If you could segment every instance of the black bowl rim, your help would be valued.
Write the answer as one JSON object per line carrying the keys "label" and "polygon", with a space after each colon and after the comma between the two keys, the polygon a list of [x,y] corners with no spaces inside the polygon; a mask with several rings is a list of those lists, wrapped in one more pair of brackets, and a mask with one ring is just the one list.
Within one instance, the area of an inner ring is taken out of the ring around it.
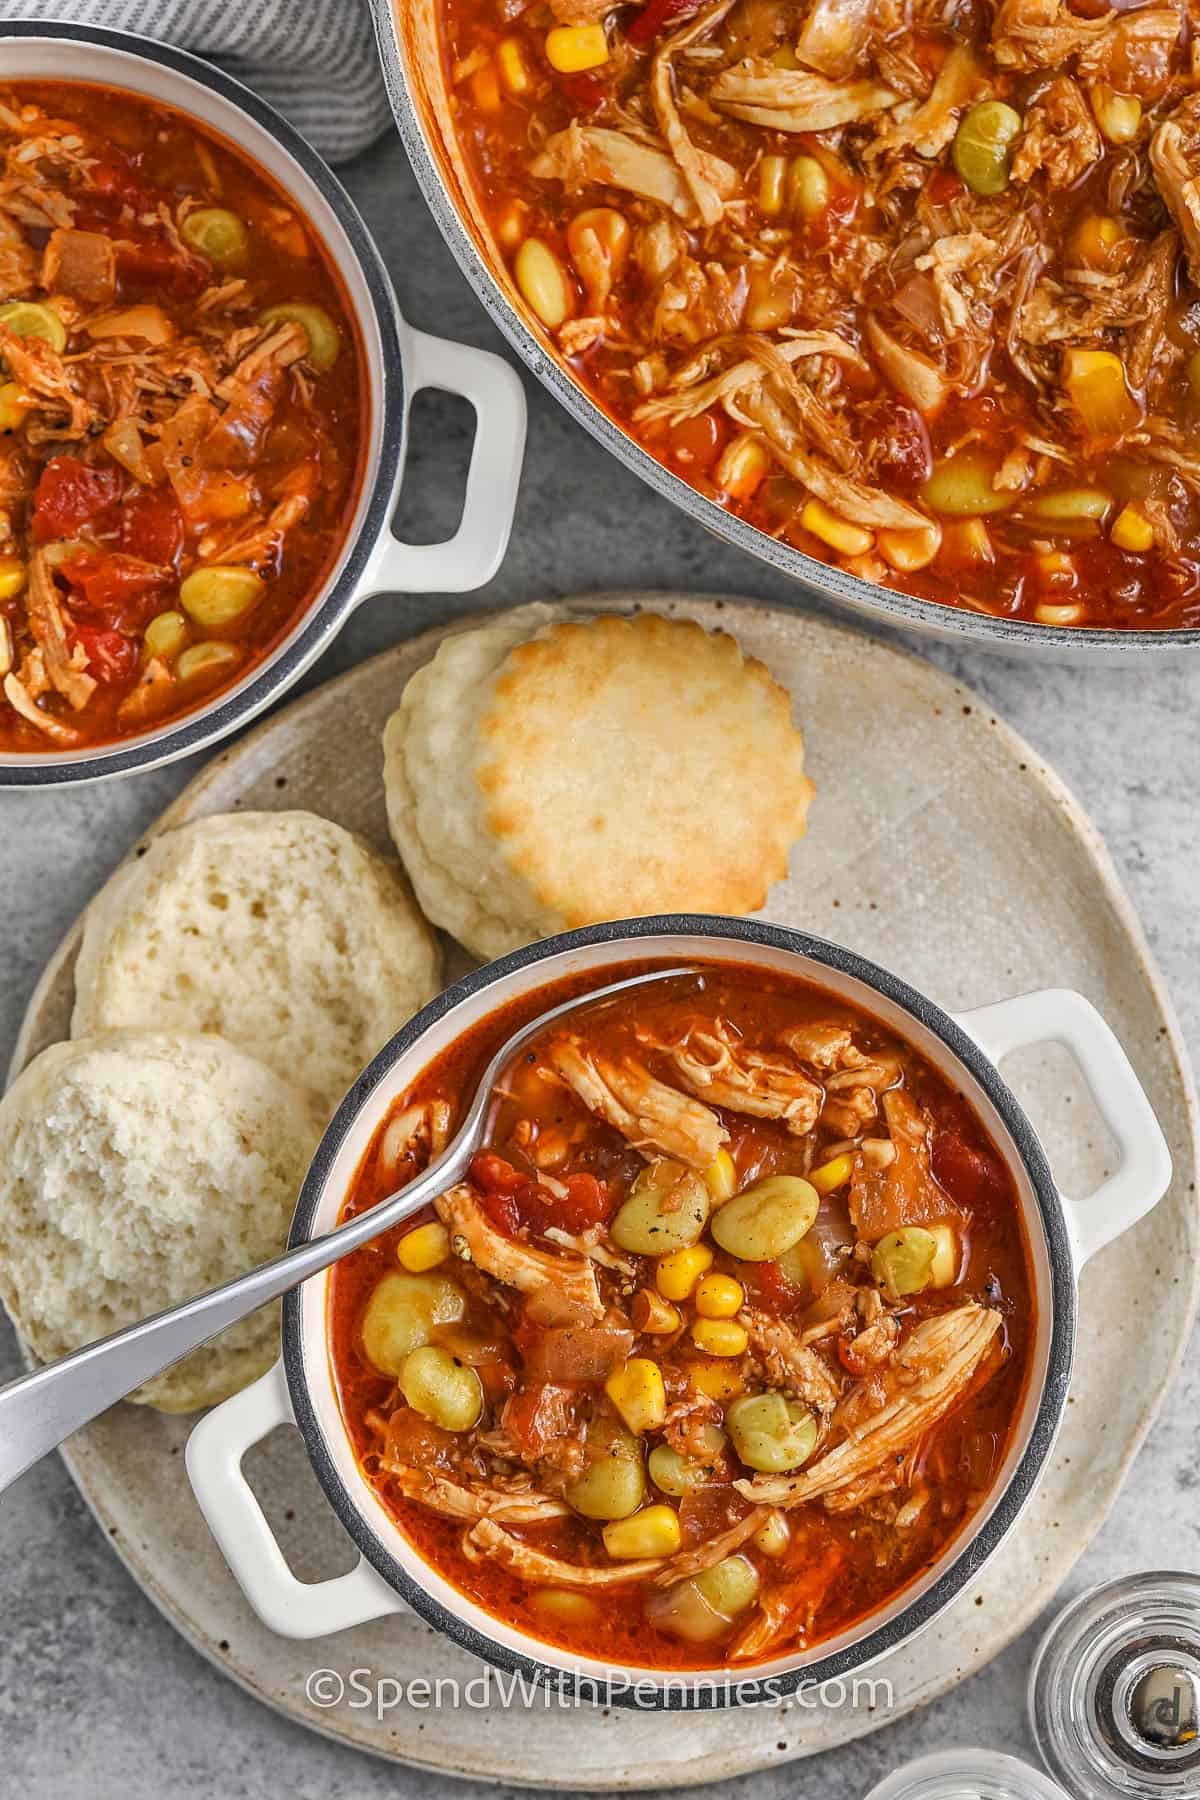
{"label": "black bowl rim", "polygon": [[[787,952],[858,981],[896,1005],[936,1037],[974,1077],[995,1108],[1029,1177],[1047,1240],[1051,1324],[1045,1379],[1027,1444],[991,1515],[969,1536],[934,1584],[854,1644],[780,1675],[756,1678],[752,1671],[712,1684],[683,1670],[652,1697],[632,1685],[603,1691],[603,1702],[644,1710],[708,1710],[728,1705],[774,1704],[787,1696],[852,1676],[923,1629],[976,1577],[1011,1528],[1029,1498],[1051,1451],[1067,1400],[1076,1335],[1077,1293],[1071,1240],[1063,1205],[1039,1139],[1018,1101],[991,1061],[950,1015],[899,977],[847,948],[796,930],[755,920],[709,915],[670,914],[598,925],[558,935],[512,952],[453,983],[408,1022],[375,1057],[345,1097],[321,1139],[300,1193],[289,1237],[289,1249],[307,1241],[334,1160],[374,1089],[435,1022],[508,975],[530,970],[562,953],[593,946],[624,945],[635,956],[653,954],[653,939],[691,937]],[[336,1514],[363,1556],[414,1612],[464,1650],[508,1672],[575,1698],[594,1698],[599,1680],[585,1670],[564,1670],[501,1644],[444,1607],[409,1575],[367,1523],[329,1452],[309,1391],[299,1288],[283,1297],[282,1358],[293,1410],[315,1473]],[[689,1678],[700,1682],[694,1694],[685,1690]],[[319,1353],[329,1355],[323,1333]]]}
{"label": "black bowl rim", "polygon": [[1085,659],[1139,662],[1169,652],[1200,647],[1200,628],[1174,628],[1162,631],[1056,628],[954,608],[877,585],[823,563],[771,537],[697,492],[682,478],[657,461],[612,419],[541,345],[496,281],[449,195],[407,82],[392,0],[369,0],[392,112],[419,187],[453,256],[493,322],[551,394],[592,436],[661,495],[714,534],[789,577],[811,596],[836,602],[854,612],[899,627],[947,637],[979,640],[999,653],[1029,651],[1061,661],[1080,653]]}
{"label": "black bowl rim", "polygon": [[[102,779],[160,765],[209,746],[255,716],[281,694],[341,629],[376,545],[389,526],[392,496],[403,461],[406,430],[400,313],[391,282],[371,234],[345,189],[305,138],[272,107],[237,80],[189,52],[126,32],[71,22],[17,19],[0,22],[0,37],[69,41],[120,52],[134,61],[163,66],[211,90],[276,139],[329,205],[348,241],[366,285],[380,335],[382,366],[377,415],[382,425],[365,448],[368,459],[377,451],[378,459],[367,502],[337,578],[326,582],[290,640],[235,693],[190,713],[157,736],[112,745],[84,760],[69,753],[42,761],[0,760],[0,788],[44,788]],[[95,76],[98,84],[118,88],[102,70]],[[376,386],[367,362],[368,388]],[[188,106],[171,102],[186,117]]]}

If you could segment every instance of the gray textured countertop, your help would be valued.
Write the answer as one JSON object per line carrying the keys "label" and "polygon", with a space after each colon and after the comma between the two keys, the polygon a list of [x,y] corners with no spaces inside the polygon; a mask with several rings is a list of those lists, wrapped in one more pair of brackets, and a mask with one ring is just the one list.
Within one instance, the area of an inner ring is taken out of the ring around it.
{"label": "gray textured countertop", "polygon": [[[240,1800],[272,1790],[304,1800],[360,1800],[399,1792],[454,1797],[463,1786],[377,1764],[282,1721],[229,1683],[176,1636],[112,1556],[56,1458],[27,1475],[0,1504],[0,1792],[27,1800],[157,1800],[166,1795]],[[1082,801],[1108,842],[1172,990],[1194,1056],[1200,1043],[1200,660],[1134,673],[1010,662],[927,643],[922,652],[975,687],[1048,758]],[[512,548],[497,580],[479,597],[383,599],[360,613],[308,681],[313,684],[452,612],[623,585],[715,591],[789,603],[789,585],[716,542],[614,462],[527,377],[531,438]],[[135,838],[195,771],[198,761],[102,787],[35,796],[0,794],[0,918],[4,920],[5,975],[0,987],[0,1067],[41,967],[71,920]],[[816,1800],[857,1800],[888,1768],[946,1744],[977,1743],[1032,1754],[1023,1716],[1023,1688],[1034,1632],[938,1704],[848,1749],[737,1783],[748,1800],[802,1791]],[[1200,1567],[1200,1363],[1194,1342],[1189,1362],[1106,1528],[1077,1567],[1067,1591],[1144,1566]],[[397,141],[387,140],[349,169],[345,178],[378,238],[413,324],[482,345],[502,348],[426,213]],[[426,521],[429,538],[452,528],[469,430],[467,408],[431,395],[415,406],[403,519]],[[0,1326],[0,1381],[18,1372],[15,1343]]]}

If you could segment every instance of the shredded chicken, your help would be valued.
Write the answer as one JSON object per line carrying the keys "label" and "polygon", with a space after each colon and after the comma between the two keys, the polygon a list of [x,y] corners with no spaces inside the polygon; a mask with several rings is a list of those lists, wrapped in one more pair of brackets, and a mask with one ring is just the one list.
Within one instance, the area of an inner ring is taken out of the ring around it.
{"label": "shredded chicken", "polygon": [[630,1059],[617,1063],[584,1046],[580,1039],[566,1038],[557,1039],[548,1053],[551,1066],[590,1111],[600,1114],[638,1150],[659,1152],[694,1169],[708,1169],[729,1136],[716,1113],[659,1081]]}
{"label": "shredded chicken", "polygon": [[842,1387],[827,1365],[815,1351],[805,1345],[795,1331],[785,1321],[746,1306],[738,1316],[769,1385],[798,1398],[825,1419],[832,1416],[839,1402]]}
{"label": "shredded chicken", "polygon": [[723,1531],[705,1540],[691,1550],[678,1553],[671,1558],[668,1564],[654,1579],[654,1586],[664,1586],[688,1578],[714,1566],[743,1547],[762,1527],[769,1515],[768,1509],[755,1507],[742,1518]]}
{"label": "shredded chicken", "polygon": [[[537,179],[559,179],[571,193],[590,183],[612,186],[663,205],[688,225],[700,224],[700,217],[693,194],[678,164],[667,151],[619,130],[576,123],[547,139],[530,168]],[[723,196],[716,184],[720,170],[710,167],[707,172],[720,199],[731,197],[736,176]]]}
{"label": "shredded chicken", "polygon": [[566,1516],[570,1510],[564,1502],[532,1490],[510,1494],[485,1483],[473,1482],[468,1487],[435,1470],[414,1468],[390,1461],[385,1455],[380,1461],[401,1493],[443,1517],[468,1521],[491,1519],[503,1524],[528,1525]]}
{"label": "shredded chicken", "polygon": [[884,1370],[857,1385],[832,1415],[830,1434],[834,1444],[804,1470],[785,1476],[759,1476],[734,1483],[741,1493],[756,1504],[790,1507],[821,1499],[834,1511],[852,1490],[858,1505],[876,1482],[888,1482],[911,1447],[965,1395],[998,1343],[1002,1327],[1000,1314],[970,1302],[927,1319],[917,1326]]}
{"label": "shredded chicken", "polygon": [[736,1030],[726,1021],[718,1018],[709,1030],[693,1027],[682,1040],[668,1044],[644,1027],[638,1031],[639,1042],[667,1057],[674,1071],[689,1092],[715,1106],[756,1117],[782,1120],[792,1135],[804,1136],[814,1127],[824,1098],[820,1087],[792,1063],[745,1046]]}
{"label": "shredded chicken", "polygon": [[498,1231],[485,1216],[472,1189],[464,1183],[451,1188],[435,1202],[435,1210],[449,1231],[453,1253],[464,1262],[472,1263],[496,1280],[525,1294],[536,1294],[549,1287],[565,1300],[585,1308],[599,1318],[604,1310],[592,1264],[584,1257],[548,1253]]}
{"label": "shredded chicken", "polygon": [[721,72],[708,91],[712,104],[730,115],[772,130],[797,133],[829,131],[849,123],[871,118],[895,105],[901,97],[881,82],[870,80],[836,81],[802,70],[779,69],[772,64],[749,59]]}
{"label": "shredded chicken", "polygon": [[1091,110],[1076,81],[1064,76],[1052,81],[1033,102],[1024,116],[1025,132],[1012,163],[1012,179],[1025,183],[1041,170],[1050,186],[1065,188],[1079,180],[1102,155],[1103,143]]}
{"label": "shredded chicken", "polygon": [[464,1553],[473,1561],[485,1556],[497,1560],[522,1579],[536,1586],[589,1589],[622,1587],[654,1575],[663,1567],[664,1558],[637,1559],[609,1566],[590,1567],[573,1563],[538,1550],[510,1535],[490,1518],[482,1518],[466,1533],[463,1542]]}
{"label": "shredded chicken", "polygon": [[736,0],[715,0],[684,27],[665,39],[654,58],[650,82],[650,94],[659,129],[689,188],[702,223],[707,226],[715,224],[723,217],[725,199],[738,187],[738,172],[721,158],[698,150],[682,124],[675,96],[675,59],[710,35],[730,11]]}
{"label": "shredded chicken", "polygon": [[1150,158],[1155,180],[1162,198],[1182,237],[1192,282],[1200,282],[1200,96],[1190,96],[1168,117],[1159,124],[1150,142]]}

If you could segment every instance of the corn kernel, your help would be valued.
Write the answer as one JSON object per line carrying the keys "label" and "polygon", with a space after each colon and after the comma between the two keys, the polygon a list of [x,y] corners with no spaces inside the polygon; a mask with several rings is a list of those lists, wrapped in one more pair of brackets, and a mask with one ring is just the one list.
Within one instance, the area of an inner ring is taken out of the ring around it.
{"label": "corn kernel", "polygon": [[732,1157],[727,1150],[721,1149],[705,1173],[705,1181],[715,1202],[719,1204],[733,1197],[737,1190],[737,1176]]}
{"label": "corn kernel", "polygon": [[754,1535],[751,1541],[760,1552],[771,1557],[778,1557],[783,1555],[787,1548],[790,1540],[790,1528],[784,1515],[777,1511],[772,1511],[764,1523]]}
{"label": "corn kernel", "polygon": [[708,1355],[725,1358],[740,1357],[747,1349],[748,1337],[745,1328],[732,1318],[715,1318],[700,1317],[695,1320],[691,1329],[692,1340],[698,1349]]}
{"label": "corn kernel", "polygon": [[1084,608],[1082,604],[1061,604],[1043,603],[1036,606],[1033,616],[1037,622],[1049,626],[1063,627],[1079,623],[1084,617]]}
{"label": "corn kernel", "polygon": [[734,499],[745,500],[752,496],[768,473],[771,465],[770,457],[757,437],[750,433],[741,433],[727,445],[716,466],[715,479],[717,487]]}
{"label": "corn kernel", "polygon": [[501,82],[512,96],[520,97],[530,92],[533,84],[530,70],[526,61],[521,40],[515,37],[508,37],[501,41],[496,50],[496,64]]}
{"label": "corn kernel", "polygon": [[820,161],[811,155],[798,155],[791,160],[788,178],[788,196],[791,208],[803,218],[810,221],[818,217],[829,204],[831,185],[829,175]]}
{"label": "corn kernel", "polygon": [[895,569],[902,572],[912,572],[928,566],[936,557],[942,541],[942,527],[936,522],[931,520],[927,526],[910,530],[884,529],[878,533],[877,541],[878,549],[886,561]]}
{"label": "corn kernel", "polygon": [[602,1535],[606,1551],[614,1560],[631,1560],[672,1555],[681,1548],[682,1534],[678,1516],[670,1506],[660,1503],[646,1507],[628,1518],[611,1522],[603,1528]]}
{"label": "corn kernel", "polygon": [[744,1385],[739,1365],[733,1362],[717,1360],[688,1362],[686,1370],[691,1386],[698,1392],[712,1399],[722,1403],[738,1395],[742,1390]]}
{"label": "corn kernel", "polygon": [[1090,437],[1116,436],[1134,428],[1140,420],[1140,408],[1128,389],[1124,364],[1115,352],[1069,349],[1064,353],[1062,365],[1063,384]]}
{"label": "corn kernel", "polygon": [[798,288],[794,270],[787,268],[781,270],[760,266],[750,274],[744,320],[747,329],[759,332],[770,332],[789,324],[794,314],[798,297]]}
{"label": "corn kernel", "polygon": [[863,555],[874,546],[874,537],[870,531],[842,518],[831,511],[820,501],[814,498],[807,501],[800,515],[800,525],[839,553],[849,556]]}
{"label": "corn kernel", "polygon": [[1135,505],[1127,504],[1117,516],[1110,533],[1111,541],[1124,550],[1135,552],[1145,552],[1152,548],[1154,541],[1154,532],[1151,523]]}
{"label": "corn kernel", "polygon": [[1035,560],[1039,575],[1046,586],[1074,585],[1075,569],[1074,561],[1070,554],[1064,551],[1047,551],[1038,553]]}
{"label": "corn kernel", "polygon": [[489,62],[474,72],[471,78],[471,89],[475,104],[482,113],[498,113],[501,107],[502,99],[498,72],[494,62]]}
{"label": "corn kernel", "polygon": [[630,1311],[631,1320],[637,1332],[653,1335],[668,1335],[676,1331],[682,1322],[678,1310],[652,1289],[641,1289],[633,1298]]}
{"label": "corn kernel", "polygon": [[553,250],[539,238],[529,238],[521,246],[514,261],[514,272],[521,294],[547,329],[557,330],[572,313],[571,292],[565,271]]}
{"label": "corn kernel", "polygon": [[1088,213],[1071,236],[1071,252],[1084,266],[1103,271],[1109,267],[1113,253],[1124,240],[1124,231],[1119,221],[1110,215]]}
{"label": "corn kernel", "polygon": [[1100,83],[1092,87],[1090,94],[1092,109],[1103,135],[1114,144],[1130,143],[1137,136],[1141,125],[1143,110],[1139,97],[1118,93],[1106,84]]}
{"label": "corn kernel", "polygon": [[495,230],[497,239],[503,249],[510,253],[518,249],[528,232],[529,209],[522,201],[514,199],[507,202],[496,215]]}
{"label": "corn kernel", "polygon": [[403,1268],[413,1273],[423,1273],[435,1268],[448,1259],[450,1251],[449,1235],[445,1226],[438,1221],[429,1221],[407,1233],[397,1244],[397,1257]]}
{"label": "corn kernel", "polygon": [[811,1185],[821,1194],[829,1194],[848,1182],[853,1171],[853,1157],[847,1152],[832,1159],[809,1173],[808,1179]]}
{"label": "corn kernel", "polygon": [[600,66],[607,62],[609,53],[605,30],[601,23],[588,25],[555,27],[548,32],[545,41],[546,55],[555,71],[568,74],[586,71]]}
{"label": "corn kernel", "polygon": [[26,585],[27,577],[26,565],[21,558],[14,556],[2,556],[0,560],[0,602],[13,599],[23,591]]}
{"label": "corn kernel", "polygon": [[657,1260],[655,1280],[659,1293],[668,1300],[677,1302],[688,1298],[700,1277],[713,1265],[713,1251],[702,1243],[670,1252]]}
{"label": "corn kernel", "polygon": [[695,1290],[694,1301],[697,1312],[704,1318],[712,1320],[733,1319],[741,1309],[745,1296],[741,1284],[734,1278],[718,1272],[712,1272],[703,1277]]}
{"label": "corn kernel", "polygon": [[530,1597],[531,1608],[541,1616],[555,1622],[579,1625],[594,1622],[598,1616],[596,1603],[587,1595],[567,1590],[551,1589],[538,1589]]}
{"label": "corn kernel", "polygon": [[605,1392],[629,1429],[636,1433],[661,1429],[666,1413],[666,1397],[663,1376],[657,1364],[648,1358],[632,1358],[621,1368],[613,1372],[604,1383]]}
{"label": "corn kernel", "polygon": [[978,516],[951,521],[943,529],[942,549],[947,558],[955,563],[970,564],[992,563],[995,559],[995,552],[984,520]]}
{"label": "corn kernel", "polygon": [[19,430],[26,414],[36,403],[32,396],[16,382],[11,381],[0,384],[0,432],[9,432]]}
{"label": "corn kernel", "polygon": [[759,167],[758,207],[766,216],[776,216],[782,212],[785,200],[785,187],[787,171],[787,159],[779,155],[763,156]]}

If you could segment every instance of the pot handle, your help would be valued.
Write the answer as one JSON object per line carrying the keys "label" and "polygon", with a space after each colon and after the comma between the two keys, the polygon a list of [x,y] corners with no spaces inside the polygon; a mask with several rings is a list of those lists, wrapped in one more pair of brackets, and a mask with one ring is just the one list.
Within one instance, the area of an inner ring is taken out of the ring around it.
{"label": "pot handle", "polygon": [[405,1604],[362,1556],[353,1571],[321,1583],[303,1583],[293,1575],[266,1518],[242,1472],[241,1463],[248,1450],[280,1424],[295,1423],[282,1363],[278,1362],[266,1375],[210,1412],[191,1432],[186,1448],[186,1469],[200,1508],[227,1563],[252,1608],[270,1629],[287,1638],[308,1639],[333,1633],[390,1613],[407,1612]]}
{"label": "pot handle", "polygon": [[507,548],[514,515],[526,434],[526,401],[521,381],[509,364],[493,353],[407,328],[404,333],[406,410],[416,392],[429,387],[467,398],[476,412],[476,428],[459,527],[451,538],[431,545],[413,545],[396,538],[389,526],[374,549],[355,597],[355,604],[379,592],[458,593],[482,587],[496,573]]}
{"label": "pot handle", "polygon": [[1033,992],[957,1015],[956,1022],[997,1064],[1013,1050],[1037,1044],[1057,1042],[1070,1053],[1120,1151],[1119,1167],[1086,1197],[1062,1196],[1077,1270],[1101,1249],[1133,1226],[1159,1202],[1171,1182],[1172,1165],[1167,1143],[1144,1090],[1115,1034],[1093,1004],[1074,990],[1054,989]]}

